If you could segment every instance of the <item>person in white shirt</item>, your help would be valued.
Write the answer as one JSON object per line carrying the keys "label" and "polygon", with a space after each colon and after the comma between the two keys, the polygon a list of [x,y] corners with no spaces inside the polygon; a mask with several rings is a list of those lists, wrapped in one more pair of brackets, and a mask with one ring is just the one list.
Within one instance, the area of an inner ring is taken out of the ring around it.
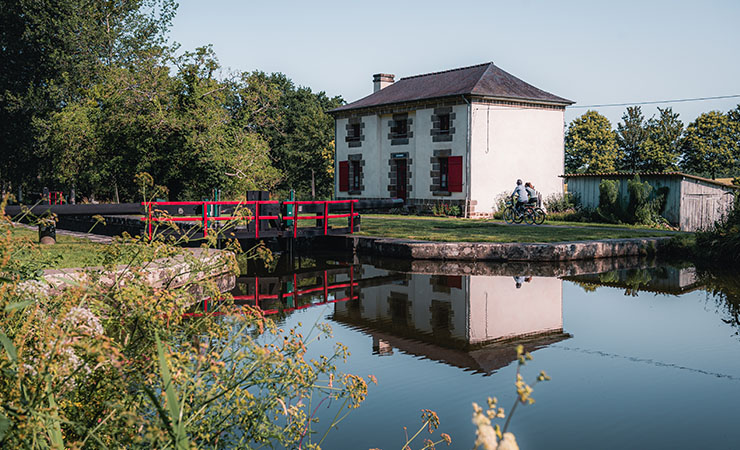
{"label": "person in white shirt", "polygon": [[516,199],[516,203],[514,207],[515,211],[520,215],[522,214],[522,207],[529,201],[529,196],[525,188],[521,179],[517,179],[517,185],[514,191],[511,196],[512,200]]}

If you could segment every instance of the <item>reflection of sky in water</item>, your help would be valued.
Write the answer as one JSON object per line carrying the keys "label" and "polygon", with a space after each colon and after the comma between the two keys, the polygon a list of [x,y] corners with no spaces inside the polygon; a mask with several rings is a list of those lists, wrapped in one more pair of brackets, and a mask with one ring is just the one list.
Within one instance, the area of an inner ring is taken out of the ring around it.
{"label": "reflection of sky in water", "polygon": [[[535,345],[534,358],[523,371],[528,381],[545,369],[554,379],[535,388],[536,405],[519,408],[510,425],[522,449],[552,448],[732,448],[740,437],[740,430],[735,426],[740,390],[740,341],[713,297],[695,286],[692,270],[658,270],[648,274],[615,272],[599,280],[614,287],[596,287],[594,278],[574,276],[565,281],[553,276],[534,276],[517,288],[514,276],[528,276],[527,272],[490,275],[456,276],[450,272],[413,274],[392,283],[360,288],[360,300],[319,306],[293,312],[283,319],[285,326],[329,321],[336,340],[348,346],[352,355],[340,370],[361,375],[376,374],[380,385],[371,387],[366,402],[332,431],[322,447],[326,449],[369,448],[399,448],[403,442],[403,426],[416,430],[422,407],[439,412],[442,431],[452,434],[454,448],[471,449],[475,430],[470,422],[472,402],[484,403],[487,396],[496,396],[508,411],[514,398],[515,365],[506,350],[520,341],[482,346],[489,341],[526,333],[528,345]],[[330,352],[333,340],[320,340],[309,348],[309,357]],[[367,265],[355,273],[361,279],[390,272]],[[336,410],[321,410],[318,415],[326,424]],[[677,295],[634,290],[637,281],[642,289],[684,293]],[[542,336],[556,337],[543,342]]]}

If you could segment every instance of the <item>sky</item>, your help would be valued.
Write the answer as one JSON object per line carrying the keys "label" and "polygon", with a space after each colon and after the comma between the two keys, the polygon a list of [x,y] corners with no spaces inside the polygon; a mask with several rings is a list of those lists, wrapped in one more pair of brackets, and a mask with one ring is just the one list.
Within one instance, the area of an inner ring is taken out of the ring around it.
{"label": "sky", "polygon": [[[224,69],[223,76],[232,71],[282,72],[298,84],[351,102],[372,93],[372,74],[383,72],[402,77],[472,65],[492,61],[505,71],[541,89],[577,102],[566,110],[566,123],[583,114],[589,105],[740,95],[740,1],[662,1],[654,0],[592,1],[512,0],[468,1],[464,0],[322,1],[181,0],[170,36],[187,51],[211,43]],[[658,113],[655,106],[671,106],[685,124],[708,110],[728,111],[740,104],[740,98],[642,106],[646,118]],[[616,128],[626,106],[593,108],[606,116]]]}

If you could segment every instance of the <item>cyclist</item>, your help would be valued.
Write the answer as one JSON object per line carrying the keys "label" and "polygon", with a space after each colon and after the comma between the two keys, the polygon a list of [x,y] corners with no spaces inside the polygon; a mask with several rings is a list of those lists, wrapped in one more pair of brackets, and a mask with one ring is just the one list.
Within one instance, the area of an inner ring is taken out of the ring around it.
{"label": "cyclist", "polygon": [[511,196],[512,200],[516,198],[516,202],[514,206],[515,211],[520,217],[522,214],[522,207],[526,205],[529,199],[527,191],[523,185],[521,178],[516,181],[517,185],[514,191]]}
{"label": "cyclist", "polygon": [[530,205],[540,207],[541,209],[541,194],[535,190],[534,185],[530,182],[525,183],[525,188],[528,194],[529,200]]}

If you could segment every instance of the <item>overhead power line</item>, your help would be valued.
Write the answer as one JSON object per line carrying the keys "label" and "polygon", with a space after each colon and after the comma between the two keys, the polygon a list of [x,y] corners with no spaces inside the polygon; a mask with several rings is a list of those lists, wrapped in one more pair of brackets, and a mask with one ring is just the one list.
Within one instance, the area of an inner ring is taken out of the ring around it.
{"label": "overhead power line", "polygon": [[690,98],[654,101],[648,101],[636,102],[622,103],[604,104],[584,105],[570,106],[570,108],[585,108],[608,107],[630,106],[643,105],[657,104],[676,103],[687,102],[702,101],[735,98],[739,98],[740,94],[736,94],[734,95],[708,97]]}

